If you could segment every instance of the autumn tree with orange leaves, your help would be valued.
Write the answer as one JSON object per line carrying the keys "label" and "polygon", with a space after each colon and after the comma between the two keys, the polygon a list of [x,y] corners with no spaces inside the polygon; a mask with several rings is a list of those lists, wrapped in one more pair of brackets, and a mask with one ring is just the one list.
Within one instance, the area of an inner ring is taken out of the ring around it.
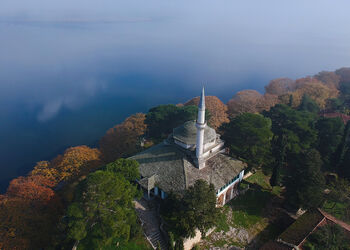
{"label": "autumn tree with orange leaves", "polygon": [[30,174],[33,175],[41,175],[46,177],[52,180],[56,184],[61,181],[65,181],[79,177],[87,174],[102,165],[100,150],[96,149],[90,148],[86,146],[78,146],[69,148],[65,151],[63,155],[59,155],[51,161],[44,161],[38,162]]}
{"label": "autumn tree with orange leaves", "polygon": [[56,225],[62,212],[62,204],[52,188],[55,185],[53,181],[43,176],[30,176],[26,177],[20,177],[15,179],[10,182],[7,192],[0,198],[0,249],[42,249],[49,246],[53,235],[55,234]]}
{"label": "autumn tree with orange leaves", "polygon": [[278,103],[278,98],[276,95],[268,94],[263,95],[258,92],[254,90],[245,90],[238,92],[234,95],[232,99],[229,100],[228,104],[228,113],[231,118],[244,113],[258,113],[264,110],[269,110],[273,106]]}
{"label": "autumn tree with orange leaves", "polygon": [[112,162],[121,157],[125,157],[130,156],[137,152],[141,149],[140,142],[140,138],[145,132],[147,127],[145,123],[145,114],[137,113],[125,119],[123,123],[119,124],[108,130],[106,134],[102,138],[99,143],[102,156],[103,160],[107,163]]}
{"label": "autumn tree with orange leaves", "polygon": [[[229,122],[227,110],[229,109],[227,107],[218,97],[214,96],[206,96],[205,99],[206,109],[209,110],[210,114],[210,118],[209,122],[211,127],[215,129],[219,128],[223,123],[225,123]],[[200,98],[201,97],[196,97],[183,104],[187,106],[193,105],[198,106]]]}

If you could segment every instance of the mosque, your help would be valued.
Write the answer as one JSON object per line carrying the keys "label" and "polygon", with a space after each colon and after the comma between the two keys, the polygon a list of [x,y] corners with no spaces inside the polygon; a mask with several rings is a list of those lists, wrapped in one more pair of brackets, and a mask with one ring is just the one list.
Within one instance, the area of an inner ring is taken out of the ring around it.
{"label": "mosque", "polygon": [[139,161],[139,168],[141,177],[138,181],[139,185],[143,188],[146,198],[151,198],[157,196],[164,200],[170,192],[183,193],[190,186],[194,184],[197,180],[202,179],[214,185],[216,192],[218,206],[222,206],[234,197],[237,193],[237,185],[243,178],[246,164],[229,156],[225,152],[224,141],[220,139],[220,135],[212,128],[208,126],[205,120],[205,96],[203,87],[199,104],[198,117],[196,121],[187,121],[183,125],[173,129],[173,133],[165,140],[161,143],[150,148],[130,158]]}

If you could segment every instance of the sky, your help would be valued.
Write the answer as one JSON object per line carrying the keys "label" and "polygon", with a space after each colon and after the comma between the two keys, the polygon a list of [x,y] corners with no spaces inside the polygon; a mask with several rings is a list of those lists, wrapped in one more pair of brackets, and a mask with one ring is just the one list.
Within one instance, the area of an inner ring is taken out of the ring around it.
{"label": "sky", "polygon": [[[0,165],[0,170],[9,168],[10,156],[17,159],[16,167],[21,161],[29,167],[29,162],[40,160],[68,146],[95,141],[110,127],[132,113],[139,111],[145,112],[152,105],[183,102],[199,94],[202,85],[209,95],[216,95],[226,103],[238,90],[252,88],[262,92],[269,80],[280,77],[297,78],[315,74],[322,70],[331,70],[350,65],[350,17],[349,12],[350,4],[349,0],[297,0],[293,1],[273,0],[236,1],[232,0],[202,1],[136,0],[101,0],[97,1],[81,0],[30,0],[2,0],[0,11],[0,141],[1,157],[6,164]],[[57,137],[50,136],[56,149],[40,154],[40,146],[27,150],[43,136],[41,132],[54,124],[66,124],[49,133],[76,135],[76,140],[58,142]],[[82,123],[90,124],[90,130],[77,131],[77,118],[83,115]],[[27,160],[23,155],[9,154],[15,150],[31,155]],[[88,132],[93,130],[91,126],[96,126],[96,133]],[[95,124],[98,115],[100,125]],[[66,131],[73,126],[75,131]]]}

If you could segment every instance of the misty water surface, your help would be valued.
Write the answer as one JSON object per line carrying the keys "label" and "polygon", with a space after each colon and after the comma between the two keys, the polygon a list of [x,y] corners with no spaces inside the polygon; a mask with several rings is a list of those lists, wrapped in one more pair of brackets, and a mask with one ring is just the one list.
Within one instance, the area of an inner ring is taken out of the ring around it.
{"label": "misty water surface", "polygon": [[3,189],[9,179],[28,172],[37,161],[50,159],[68,147],[83,144],[94,145],[107,129],[134,112],[145,112],[151,107],[158,104],[183,102],[199,94],[201,86],[205,85],[208,95],[216,95],[225,102],[237,91],[246,88],[253,88],[263,92],[263,87],[271,79],[284,76],[294,78],[311,75],[323,70],[332,70],[350,64],[350,17],[348,13],[350,6],[348,1],[249,1],[153,1],[114,1],[110,0],[94,1],[21,1],[3,0],[0,4],[0,181]]}

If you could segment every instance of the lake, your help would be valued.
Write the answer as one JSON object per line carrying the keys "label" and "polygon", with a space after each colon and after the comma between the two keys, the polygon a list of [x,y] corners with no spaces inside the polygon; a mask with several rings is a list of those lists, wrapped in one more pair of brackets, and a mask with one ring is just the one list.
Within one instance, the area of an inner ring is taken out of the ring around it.
{"label": "lake", "polygon": [[94,146],[107,129],[122,121],[131,114],[146,111],[157,104],[182,103],[200,94],[201,86],[205,86],[207,95],[216,95],[225,103],[239,90],[250,88],[263,92],[264,87],[272,78],[283,77],[296,78],[315,74],[322,70],[333,70],[350,64],[350,30],[342,27],[350,22],[348,1],[338,1],[336,6],[332,1],[295,1],[288,3],[280,1],[175,1],[119,1],[103,0],[98,2],[77,0],[73,2],[65,0],[55,3],[37,0],[29,1],[18,1],[4,0],[0,10],[0,187],[3,192],[10,179],[27,173],[39,160],[49,160],[69,147],[83,144]]}

